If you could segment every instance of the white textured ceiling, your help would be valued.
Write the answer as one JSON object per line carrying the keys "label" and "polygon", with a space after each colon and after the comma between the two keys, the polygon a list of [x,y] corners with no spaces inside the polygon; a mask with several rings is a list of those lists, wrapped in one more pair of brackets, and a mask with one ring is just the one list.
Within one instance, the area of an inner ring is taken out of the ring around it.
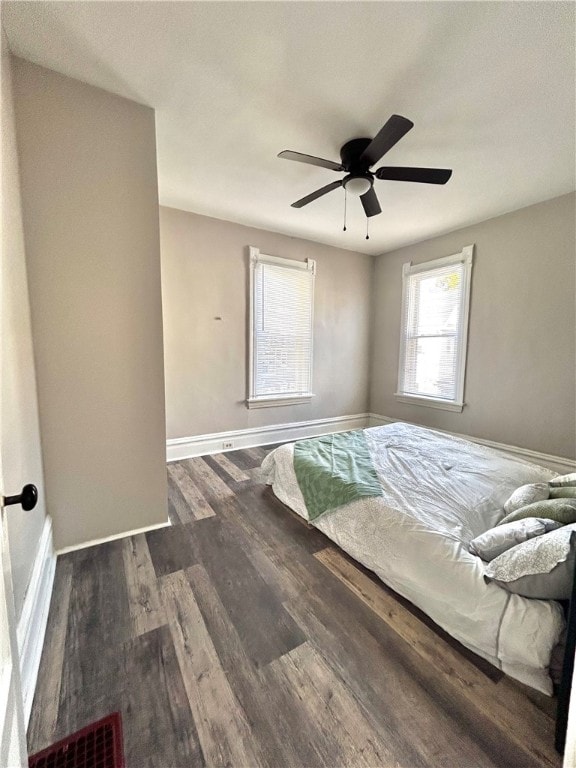
{"label": "white textured ceiling", "polygon": [[[575,184],[575,47],[574,2],[117,2],[4,2],[2,18],[13,52],[29,60],[156,108],[160,200],[162,204],[368,253],[379,253],[574,190]],[[275,158],[279,150],[290,149],[339,161],[339,146],[352,137],[374,135],[393,112],[409,117],[416,125],[386,156],[385,164],[453,168],[453,176],[445,187],[387,181],[374,182],[384,212],[370,220],[370,241],[365,241],[365,217],[358,199],[348,200],[348,232],[342,232],[343,193],[340,189],[301,209],[292,209],[289,203],[340,177],[335,172]]]}

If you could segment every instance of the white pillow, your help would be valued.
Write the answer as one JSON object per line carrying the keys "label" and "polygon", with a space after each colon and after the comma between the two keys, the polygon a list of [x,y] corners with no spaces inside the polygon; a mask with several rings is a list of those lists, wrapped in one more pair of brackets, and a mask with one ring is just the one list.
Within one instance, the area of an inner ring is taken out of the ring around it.
{"label": "white pillow", "polygon": [[576,473],[571,473],[564,475],[558,476],[552,479],[549,484],[551,488],[558,487],[565,487],[576,486]]}
{"label": "white pillow", "polygon": [[492,582],[509,591],[526,597],[538,599],[567,599],[571,598],[574,574],[576,524],[570,524],[541,536],[536,537],[515,546],[505,552],[486,565],[484,578],[486,582]]}
{"label": "white pillow", "polygon": [[505,513],[509,514],[526,505],[549,498],[549,487],[548,483],[535,483],[522,486],[515,490],[504,505]]}
{"label": "white pillow", "polygon": [[530,517],[497,526],[476,537],[469,545],[469,551],[485,561],[491,561],[514,546],[537,536],[540,536],[548,532],[562,527],[562,523],[542,518]]}

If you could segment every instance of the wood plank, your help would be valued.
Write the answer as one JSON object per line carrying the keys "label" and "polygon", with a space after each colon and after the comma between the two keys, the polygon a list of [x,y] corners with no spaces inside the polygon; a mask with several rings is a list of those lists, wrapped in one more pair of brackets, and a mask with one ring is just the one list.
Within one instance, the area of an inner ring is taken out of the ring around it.
{"label": "wood plank", "polygon": [[[238,450],[228,451],[226,455],[230,461],[234,463],[239,469],[246,472],[262,462],[255,461],[253,457],[249,455],[248,449],[236,449]],[[213,456],[218,454],[212,454]]]}
{"label": "wood plank", "polygon": [[208,455],[202,457],[203,461],[213,470],[236,495],[243,493],[246,489],[254,486],[263,484],[263,473],[260,465],[254,468],[242,470],[237,467],[237,472],[240,472],[247,478],[240,481],[234,480],[226,470],[220,465],[216,459],[217,455]]}
{"label": "wood plank", "polygon": [[239,490],[228,504],[220,503],[216,507],[218,514],[245,528],[252,535],[258,536],[270,546],[282,549],[299,549],[310,552],[325,548],[330,542],[318,529],[305,526],[292,515],[287,514],[284,506],[266,486],[257,485]]}
{"label": "wood plank", "polygon": [[35,693],[27,735],[29,753],[33,754],[45,748],[56,740],[58,713],[68,616],[72,579],[73,564],[71,557],[58,557],[50,608],[41,660],[37,680]]}
{"label": "wood plank", "polygon": [[194,529],[195,542],[198,547],[199,558],[207,572],[240,637],[248,655],[254,663],[260,666],[266,664],[305,641],[305,637],[283,607],[273,589],[264,581],[243,550],[234,525],[217,517],[206,521]]}
{"label": "wood plank", "polygon": [[126,642],[117,650],[123,671],[119,686],[112,686],[104,681],[86,691],[80,708],[67,708],[59,724],[57,739],[76,731],[114,711],[119,711],[122,716],[124,749],[127,768],[165,768],[169,766],[200,768],[205,765],[169,628],[164,626]]}
{"label": "wood plank", "polygon": [[132,636],[121,539],[71,553],[73,568],[59,705],[57,739],[77,729],[79,722],[86,724],[93,715],[91,696],[96,700],[106,695],[112,697],[121,691],[125,679],[124,658],[122,652],[123,645]]}
{"label": "wood plank", "polygon": [[215,513],[195,484],[186,469],[178,462],[173,462],[168,465],[168,471],[169,475],[176,484],[187,505],[187,513],[179,507],[177,508],[178,514],[183,524],[213,516]]}
{"label": "wood plank", "polygon": [[254,747],[250,725],[245,713],[228,682],[190,586],[183,572],[178,572],[162,577],[162,592],[170,622],[170,629],[190,707],[192,711],[205,761],[208,766],[258,766],[257,751]]}
{"label": "wood plank", "polygon": [[147,532],[145,535],[156,578],[191,566],[198,563],[198,553],[193,532],[193,526],[180,525],[163,528]]}
{"label": "wood plank", "polygon": [[269,546],[262,548],[252,539],[248,539],[244,531],[239,529],[238,536],[243,538],[243,548],[250,561],[263,579],[274,591],[281,602],[297,597],[302,594],[302,587],[288,570],[280,565]]}
{"label": "wood plank", "polygon": [[[320,733],[333,732],[333,738],[327,748],[333,747],[337,754],[326,755],[328,765],[354,766],[358,768],[373,768],[377,766],[401,766],[398,754],[394,754],[390,744],[385,742],[373,729],[367,719],[365,711],[335,673],[330,668],[315,648],[309,643],[305,643],[269,665],[268,671],[277,686],[285,688],[296,700]],[[337,732],[332,731],[335,723],[338,723]]]}
{"label": "wood plank", "polygon": [[356,612],[346,602],[327,599],[325,595],[308,594],[305,598],[299,597],[285,604],[289,612],[306,633],[310,641],[342,679],[348,688],[372,716],[370,721],[375,731],[394,744],[405,765],[446,766],[514,766],[533,767],[538,764],[515,746],[505,734],[500,732],[496,741],[492,724],[464,699],[455,698],[452,687],[446,684],[431,665],[422,664],[420,658],[392,631],[382,622],[382,632],[375,635],[356,620]]}
{"label": "wood plank", "polygon": [[125,756],[128,768],[139,768],[144,765],[153,768],[181,767],[196,768],[205,765],[198,734],[192,715],[187,693],[169,627],[163,626],[138,637],[125,645],[124,656],[126,665],[125,686],[120,699],[121,710],[123,715],[123,729]]}
{"label": "wood plank", "polygon": [[233,468],[238,477],[245,478],[241,480],[236,480],[231,476],[230,472],[226,471],[216,459],[217,455],[206,455],[201,458],[206,464],[226,485],[233,493],[238,493],[238,491],[246,487],[247,484],[253,484],[254,482],[250,475],[251,470],[244,471],[227,459],[228,462]]}
{"label": "wood plank", "polygon": [[256,486],[262,487],[265,482],[264,477],[264,473],[261,466],[246,470],[245,473],[249,478],[241,483],[228,483],[238,496],[240,495],[245,491]]}
{"label": "wood plank", "polygon": [[558,700],[556,695],[548,696],[541,692],[519,681],[509,677],[503,677],[502,680],[506,680],[506,685],[511,687],[517,689],[519,695],[527,698],[536,707],[544,713],[548,717],[554,721],[556,720]]}
{"label": "wood plank", "polygon": [[168,497],[168,518],[171,525],[173,526],[183,524],[179,517],[175,507],[172,501]]}
{"label": "wood plank", "polygon": [[255,462],[255,466],[259,466],[271,450],[271,448],[262,446],[263,447],[253,447],[244,450],[250,458]]}
{"label": "wood plank", "polygon": [[[265,582],[272,588],[280,602],[300,594],[303,586],[293,578],[291,573],[279,565],[276,542],[261,536],[259,532],[249,525],[241,511],[238,496],[235,498],[218,504],[219,517],[225,517],[234,528],[235,540]],[[160,555],[167,549],[161,545],[159,545]],[[197,562],[201,561],[201,554],[197,553]],[[317,561],[311,561],[312,566],[318,566]],[[172,570],[179,570],[175,566]],[[320,568],[323,573],[326,569]]]}
{"label": "wood plank", "polygon": [[168,501],[169,510],[172,509],[176,517],[176,524],[181,525],[185,525],[195,520],[188,503],[183,496],[177,483],[168,471],[167,483]]}
{"label": "wood plank", "polygon": [[289,717],[278,718],[279,701],[272,687],[267,685],[262,670],[257,668],[248,657],[241,640],[222,603],[205,569],[199,565],[186,569],[185,574],[190,584],[224,672],[250,723],[253,738],[260,751],[259,760],[268,766],[301,766],[313,764],[315,753],[306,737],[307,728],[305,722],[298,722],[297,727],[290,727]]}
{"label": "wood plank", "polygon": [[418,653],[425,662],[430,664],[449,681],[459,694],[464,696],[492,721],[495,726],[507,733],[518,746],[543,765],[557,767],[561,762],[554,748],[554,726],[550,719],[504,680],[495,685],[472,664],[454,649],[441,641],[439,637],[365,575],[333,548],[328,548],[315,554],[316,558],[391,627]]}
{"label": "wood plank", "polygon": [[199,457],[185,460],[180,463],[187,471],[197,487],[210,505],[214,508],[214,503],[229,498],[234,498],[234,492],[218,475],[203,459]]}
{"label": "wood plank", "polygon": [[134,637],[158,628],[166,623],[165,611],[159,595],[156,576],[145,535],[141,534],[122,539],[122,547],[130,613]]}
{"label": "wood plank", "polygon": [[[235,528],[237,537],[249,559],[282,601],[306,594],[334,594],[336,603],[348,600],[356,605],[356,622],[364,620],[374,626],[375,621],[373,612],[352,597],[349,590],[337,580],[331,578],[325,567],[309,554],[330,544],[329,539],[316,529],[306,530],[290,516],[283,514],[282,505],[271,510],[266,495],[249,492],[238,493],[235,499],[220,503],[218,507],[218,516],[228,521]],[[275,512],[279,512],[280,518],[276,517]],[[277,520],[282,522],[276,527]]]}
{"label": "wood plank", "polygon": [[225,473],[234,481],[239,482],[243,482],[250,479],[250,476],[227,458],[226,454],[213,454],[210,458],[223,469]]}

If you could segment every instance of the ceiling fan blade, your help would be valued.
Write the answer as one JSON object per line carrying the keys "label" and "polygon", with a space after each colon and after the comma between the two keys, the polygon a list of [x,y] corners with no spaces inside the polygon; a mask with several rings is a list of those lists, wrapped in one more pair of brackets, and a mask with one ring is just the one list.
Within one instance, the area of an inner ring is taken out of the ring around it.
{"label": "ceiling fan blade", "polygon": [[452,174],[452,170],[448,169],[430,168],[402,167],[381,167],[375,171],[375,175],[378,179],[425,183],[432,184],[445,184],[450,178]]}
{"label": "ceiling fan blade", "polygon": [[360,197],[366,216],[371,217],[381,213],[381,209],[375,190],[371,186],[370,190]]}
{"label": "ceiling fan blade", "polygon": [[285,150],[278,154],[279,158],[287,159],[321,167],[340,172],[345,170],[342,165],[325,159],[289,150]]}
{"label": "ceiling fan blade", "polygon": [[336,181],[321,188],[301,199],[291,204],[291,207],[300,208],[306,205],[333,190],[337,188],[342,186],[342,181]]}
{"label": "ceiling fan blade", "polygon": [[414,126],[413,122],[404,117],[393,114],[362,153],[359,159],[360,163],[371,166],[380,160],[382,156],[386,153]]}

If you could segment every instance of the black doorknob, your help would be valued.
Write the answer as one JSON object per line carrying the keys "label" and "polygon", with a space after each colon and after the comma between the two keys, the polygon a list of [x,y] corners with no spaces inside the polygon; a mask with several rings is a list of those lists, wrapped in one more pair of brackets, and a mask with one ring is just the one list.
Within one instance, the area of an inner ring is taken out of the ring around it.
{"label": "black doorknob", "polygon": [[20,504],[25,511],[30,511],[35,507],[38,499],[38,491],[35,485],[31,484],[27,484],[22,489],[21,494],[17,495],[4,497],[4,506]]}

